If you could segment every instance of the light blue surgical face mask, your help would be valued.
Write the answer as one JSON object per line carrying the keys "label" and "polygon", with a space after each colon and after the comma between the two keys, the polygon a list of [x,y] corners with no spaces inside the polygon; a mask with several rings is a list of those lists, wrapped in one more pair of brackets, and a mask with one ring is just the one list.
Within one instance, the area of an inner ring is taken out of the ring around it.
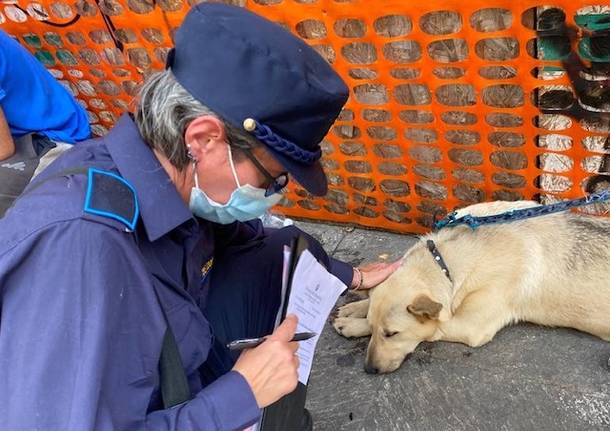
{"label": "light blue surgical face mask", "polygon": [[279,202],[282,197],[280,194],[275,194],[265,197],[265,189],[254,187],[248,184],[242,186],[239,182],[234,165],[230,146],[228,146],[230,167],[237,186],[237,187],[232,193],[227,203],[223,204],[216,202],[207,196],[204,191],[199,188],[198,178],[196,170],[194,165],[194,175],[195,187],[192,188],[190,198],[189,208],[195,215],[206,220],[222,224],[229,224],[235,221],[247,221],[257,218],[262,215],[270,208]]}

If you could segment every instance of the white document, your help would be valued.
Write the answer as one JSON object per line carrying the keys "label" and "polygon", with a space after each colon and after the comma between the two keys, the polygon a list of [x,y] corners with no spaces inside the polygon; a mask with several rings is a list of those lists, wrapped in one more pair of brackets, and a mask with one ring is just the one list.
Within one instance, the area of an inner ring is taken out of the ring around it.
{"label": "white document", "polygon": [[297,332],[315,332],[317,335],[311,339],[299,342],[299,348],[297,352],[300,362],[298,373],[299,379],[302,384],[307,384],[313,361],[315,349],[320,335],[327,319],[341,293],[348,287],[337,278],[328,272],[315,258],[308,250],[304,250],[298,261],[293,278],[287,310],[287,314],[294,314],[299,317]]}

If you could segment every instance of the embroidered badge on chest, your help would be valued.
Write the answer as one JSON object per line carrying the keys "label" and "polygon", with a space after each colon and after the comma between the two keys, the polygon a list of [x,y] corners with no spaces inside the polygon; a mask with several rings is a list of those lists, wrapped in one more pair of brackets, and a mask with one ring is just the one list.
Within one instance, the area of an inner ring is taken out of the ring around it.
{"label": "embroidered badge on chest", "polygon": [[202,266],[201,270],[201,274],[202,280],[206,278],[206,277],[209,273],[213,265],[213,258],[211,258]]}

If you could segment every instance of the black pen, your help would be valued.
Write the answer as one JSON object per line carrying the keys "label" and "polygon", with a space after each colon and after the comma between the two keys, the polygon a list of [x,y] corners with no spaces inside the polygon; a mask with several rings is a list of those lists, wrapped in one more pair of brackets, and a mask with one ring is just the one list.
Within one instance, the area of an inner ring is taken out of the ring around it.
{"label": "black pen", "polygon": [[[229,350],[234,351],[238,351],[243,350],[249,348],[253,348],[259,345],[265,341],[267,337],[261,337],[259,338],[239,339],[231,342],[226,345]],[[301,333],[296,333],[293,337],[291,341],[293,342],[298,341],[304,341],[312,338],[316,336],[317,334],[313,332],[303,332]]]}

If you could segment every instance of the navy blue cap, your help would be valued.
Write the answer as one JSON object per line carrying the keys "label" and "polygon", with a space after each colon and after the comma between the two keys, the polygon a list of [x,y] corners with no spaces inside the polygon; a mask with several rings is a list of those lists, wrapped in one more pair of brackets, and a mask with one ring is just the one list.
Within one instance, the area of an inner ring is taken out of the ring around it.
{"label": "navy blue cap", "polygon": [[175,35],[175,47],[168,56],[167,64],[180,84],[194,97],[235,127],[243,127],[266,145],[270,152],[298,182],[312,194],[321,196],[327,193],[327,181],[319,161],[321,153],[319,144],[340,112],[348,97],[348,87],[330,66],[315,50],[280,26],[243,8],[215,3],[201,3],[190,10]]}

